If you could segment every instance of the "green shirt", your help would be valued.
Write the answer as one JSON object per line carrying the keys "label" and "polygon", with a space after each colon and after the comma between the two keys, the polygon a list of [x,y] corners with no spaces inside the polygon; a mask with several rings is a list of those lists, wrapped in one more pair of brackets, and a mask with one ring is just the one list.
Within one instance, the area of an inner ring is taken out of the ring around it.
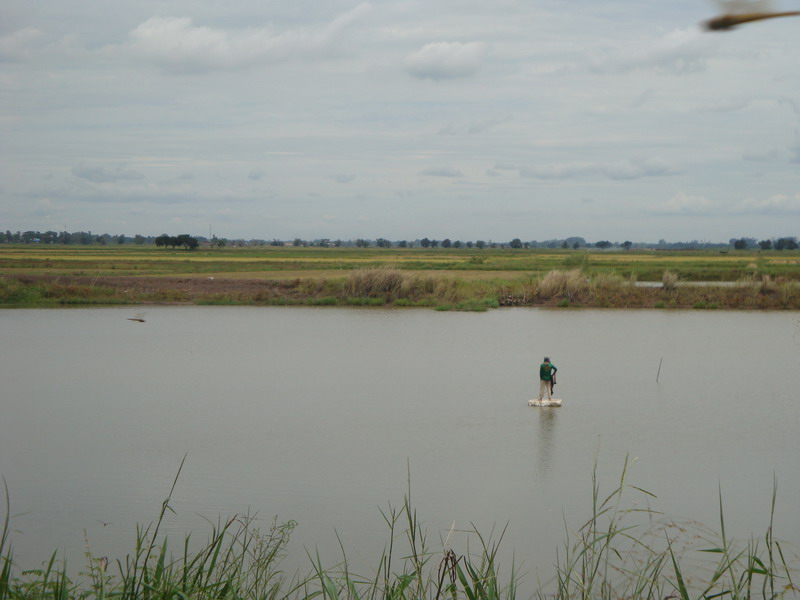
{"label": "green shirt", "polygon": [[551,381],[554,374],[558,370],[556,366],[551,363],[544,362],[540,366],[540,379],[546,381]]}

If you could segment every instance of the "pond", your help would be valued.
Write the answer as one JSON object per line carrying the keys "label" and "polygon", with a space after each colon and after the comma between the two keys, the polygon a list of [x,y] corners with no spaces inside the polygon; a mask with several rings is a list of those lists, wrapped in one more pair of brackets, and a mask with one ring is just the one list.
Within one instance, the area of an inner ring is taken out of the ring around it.
{"label": "pond", "polygon": [[[273,518],[298,521],[285,566],[306,571],[317,549],[327,565],[339,561],[339,536],[354,570],[371,573],[388,538],[381,511],[400,506],[408,490],[434,549],[454,530],[476,529],[495,538],[508,526],[500,548],[515,560],[529,581],[549,577],[567,525],[575,529],[590,515],[593,467],[603,489],[612,490],[628,457],[630,482],[655,494],[646,504],[672,517],[718,526],[721,492],[728,532],[739,537],[762,536],[768,525],[774,479],[778,481],[775,536],[796,545],[800,539],[795,503],[800,494],[800,315],[796,313],[504,309],[483,313],[446,313],[427,310],[389,310],[227,307],[147,307],[143,323],[128,320],[138,309],[0,310],[1,369],[0,472],[10,492],[15,562],[27,567],[39,565],[54,551],[81,567],[87,542],[92,553],[117,559],[133,551],[136,525],[154,522],[185,456],[165,527],[177,549],[186,531],[205,540],[211,520],[250,511],[267,527]],[[558,367],[560,408],[540,409],[526,405],[538,389],[538,365],[547,354]]]}

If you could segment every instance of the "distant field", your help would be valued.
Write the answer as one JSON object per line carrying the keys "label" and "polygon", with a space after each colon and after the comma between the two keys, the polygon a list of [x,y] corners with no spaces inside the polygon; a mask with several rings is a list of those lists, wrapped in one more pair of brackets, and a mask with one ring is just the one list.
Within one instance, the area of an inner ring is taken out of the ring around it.
{"label": "distant field", "polygon": [[736,281],[755,274],[800,280],[800,252],[756,251],[643,251],[467,249],[333,248],[278,247],[203,249],[191,251],[146,247],[17,246],[4,244],[0,249],[0,275],[34,274],[76,276],[199,276],[292,279],[299,277],[335,277],[342,272],[357,269],[387,267],[406,271],[449,272],[462,279],[519,278],[542,275],[555,269],[580,268],[588,274],[611,273],[640,281],[660,281],[665,270],[676,271],[681,279],[691,281]]}

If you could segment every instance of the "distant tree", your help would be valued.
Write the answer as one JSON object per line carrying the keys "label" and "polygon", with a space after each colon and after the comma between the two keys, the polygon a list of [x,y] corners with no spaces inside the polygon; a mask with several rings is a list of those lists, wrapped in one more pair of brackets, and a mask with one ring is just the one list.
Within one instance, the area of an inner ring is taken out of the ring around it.
{"label": "distant tree", "polygon": [[337,247],[341,247],[343,242],[342,241],[341,239],[338,239],[333,242],[333,246],[339,248]]}
{"label": "distant tree", "polygon": [[397,247],[400,248],[407,248],[408,246],[408,244],[406,240],[401,240],[397,242]]}
{"label": "distant tree", "polygon": [[460,240],[456,240],[452,242],[452,247],[455,248],[460,248],[462,247],[462,243]]}
{"label": "distant tree", "polygon": [[137,233],[134,237],[134,243],[137,245],[143,245],[146,241],[145,237]]}
{"label": "distant tree", "polygon": [[439,244],[440,243],[436,240],[430,240],[430,244],[431,248],[437,248]]}
{"label": "distant tree", "polygon": [[378,238],[376,241],[376,246],[380,247],[381,248],[391,248],[391,243],[389,240],[382,238]]}
{"label": "distant tree", "polygon": [[578,249],[580,247],[580,243],[576,241],[576,242],[573,243],[572,246],[573,249]]}
{"label": "distant tree", "polygon": [[596,248],[605,249],[611,247],[612,243],[606,240],[602,240],[604,241],[599,241],[595,243]]}
{"label": "distant tree", "polygon": [[515,238],[509,243],[510,247],[514,249],[518,249],[522,248],[522,243],[520,239],[519,238]]}
{"label": "distant tree", "polygon": [[471,240],[466,242],[466,247],[468,248],[472,248],[474,244],[473,243]]}
{"label": "distant tree", "polygon": [[631,241],[627,240],[624,242],[623,242],[622,246],[626,251],[630,250],[633,244]]}
{"label": "distant tree", "polygon": [[431,243],[429,239],[426,237],[421,240],[420,239],[420,244],[423,248],[427,248],[430,247]]}
{"label": "distant tree", "polygon": [[758,244],[761,250],[768,250],[772,249],[772,240],[766,239],[767,240],[762,240],[758,242]]}
{"label": "distant tree", "polygon": [[486,242],[482,240],[478,240],[475,242],[475,246],[479,249],[481,249],[485,248],[486,244]]}
{"label": "distant tree", "polygon": [[156,237],[155,241],[156,247],[162,247],[171,246],[171,240],[170,236],[166,234],[163,234]]}
{"label": "distant tree", "polygon": [[369,247],[370,246],[370,242],[368,240],[359,238],[355,242],[356,247],[365,248]]}
{"label": "distant tree", "polygon": [[451,240],[449,238],[445,238],[447,239],[442,240],[441,245],[442,248],[450,248],[452,244]]}
{"label": "distant tree", "polygon": [[736,250],[742,250],[747,249],[748,245],[747,241],[745,238],[741,238],[734,241],[733,245]]}
{"label": "distant tree", "polygon": [[794,250],[798,248],[798,243],[794,237],[784,237],[776,240],[774,247],[777,250]]}
{"label": "distant tree", "polygon": [[569,243],[565,240],[564,240],[561,245],[561,248],[564,249],[568,249],[569,247]]}
{"label": "distant tree", "polygon": [[180,245],[187,250],[193,250],[197,249],[199,245],[199,241],[194,237],[188,234],[179,234],[175,240],[176,246]]}
{"label": "distant tree", "polygon": [[304,241],[299,238],[295,238],[293,241],[293,246],[298,247],[304,245]]}

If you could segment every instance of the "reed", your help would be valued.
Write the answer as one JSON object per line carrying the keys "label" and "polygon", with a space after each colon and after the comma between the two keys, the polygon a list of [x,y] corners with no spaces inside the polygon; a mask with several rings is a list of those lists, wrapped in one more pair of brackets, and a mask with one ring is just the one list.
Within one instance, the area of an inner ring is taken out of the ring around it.
{"label": "reed", "polygon": [[[6,486],[6,513],[0,538],[0,600],[516,600],[522,579],[513,561],[505,567],[497,560],[505,529],[495,539],[470,528],[466,545],[451,543],[450,536],[433,545],[412,504],[410,485],[401,506],[380,511],[387,528],[387,543],[369,572],[355,573],[340,540],[341,558],[329,567],[318,553],[309,556],[309,574],[288,576],[279,567],[296,522],[273,522],[269,530],[261,534],[252,515],[238,515],[213,525],[206,542],[194,553],[187,534],[176,556],[158,532],[169,511],[177,476],[154,524],[138,528],[133,553],[116,562],[88,554],[82,580],[73,580],[54,552],[43,568],[18,573],[10,547],[10,501]],[[628,482],[628,460],[612,490],[604,493],[593,470],[589,518],[574,531],[565,522],[565,542],[557,551],[553,575],[538,582],[534,597],[540,600],[716,600],[779,600],[798,597],[800,590],[795,582],[799,559],[774,534],[778,482],[773,483],[769,523],[765,536],[740,543],[727,535],[721,491],[719,495],[719,531],[714,533],[696,524],[676,523],[650,507],[655,495]],[[474,550],[470,548],[469,539],[478,541]]]}

